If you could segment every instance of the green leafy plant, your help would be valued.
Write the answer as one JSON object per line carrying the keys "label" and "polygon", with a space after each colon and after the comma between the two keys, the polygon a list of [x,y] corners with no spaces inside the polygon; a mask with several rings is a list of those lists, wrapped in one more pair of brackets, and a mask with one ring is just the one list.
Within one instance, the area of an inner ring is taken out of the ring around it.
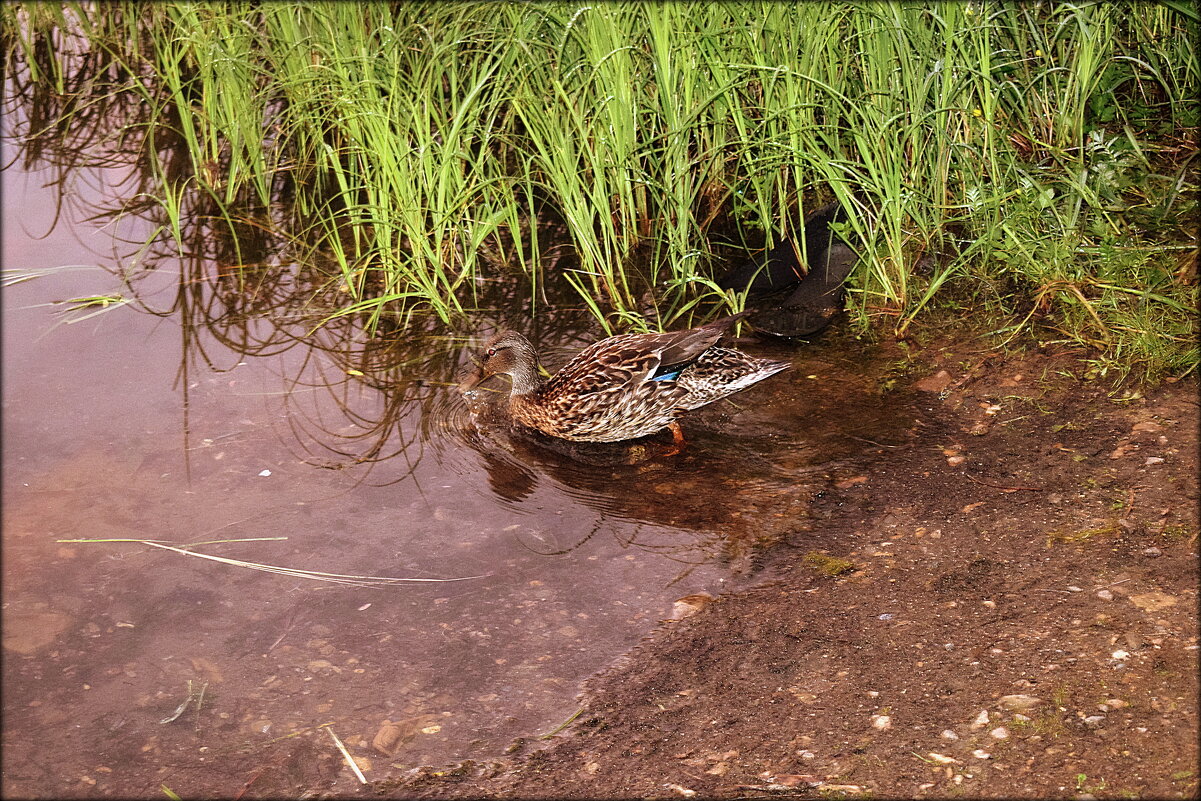
{"label": "green leafy plant", "polygon": [[26,147],[51,139],[150,165],[152,177],[131,202],[158,209],[159,233],[182,252],[190,246],[182,221],[200,216],[224,221],[232,233],[247,220],[279,237],[288,258],[322,272],[341,303],[322,319],[365,316],[370,324],[425,309],[447,324],[473,310],[482,281],[522,283],[532,309],[550,286],[568,289],[605,329],[656,327],[741,300],[713,284],[726,262],[795,234],[804,212],[835,198],[850,212],[842,233],[863,257],[852,279],[849,306],[860,329],[879,326],[903,338],[931,307],[989,308],[1014,320],[1001,337],[1029,334],[1093,348],[1095,377],[1182,375],[1197,365],[1196,205],[1197,13],[1183,4],[827,4],[485,3],[114,3],[104,5],[17,3],[0,6],[0,29],[14,92],[5,102],[26,104]]}

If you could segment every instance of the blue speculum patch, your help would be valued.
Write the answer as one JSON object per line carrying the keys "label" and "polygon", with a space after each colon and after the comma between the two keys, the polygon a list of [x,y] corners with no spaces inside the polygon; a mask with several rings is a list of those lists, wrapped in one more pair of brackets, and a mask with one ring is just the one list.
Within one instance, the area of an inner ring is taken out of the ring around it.
{"label": "blue speculum patch", "polygon": [[677,378],[683,370],[678,369],[673,371],[663,373],[652,377],[651,380],[656,381],[673,380]]}

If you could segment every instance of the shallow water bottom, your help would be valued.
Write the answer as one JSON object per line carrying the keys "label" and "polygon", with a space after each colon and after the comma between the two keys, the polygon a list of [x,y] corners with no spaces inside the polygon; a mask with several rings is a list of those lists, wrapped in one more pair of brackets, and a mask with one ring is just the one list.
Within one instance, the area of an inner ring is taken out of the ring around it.
{"label": "shallow water bottom", "polygon": [[[878,391],[883,366],[860,344],[842,340],[798,349],[747,342],[747,349],[795,362],[792,370],[685,420],[689,443],[680,454],[656,452],[634,464],[596,464],[478,430],[452,387],[453,358],[396,384],[360,382],[330,353],[298,346],[260,357],[230,349],[210,329],[120,308],[68,326],[45,303],[113,290],[113,275],[97,269],[58,272],[4,291],[4,775],[6,795],[31,797],[155,795],[161,784],[182,795],[250,796],[352,791],[359,783],[330,731],[369,781],[415,766],[488,758],[535,743],[573,715],[580,682],[632,648],[689,596],[702,599],[755,579],[759,557],[781,543],[803,544],[808,502],[823,487],[855,476],[856,464],[907,439],[914,416],[906,399]],[[6,237],[4,263],[51,267],[80,260],[70,228],[43,239]],[[416,583],[358,587],[265,570],[263,566],[348,575],[421,579]],[[538,341],[552,367],[580,346],[577,332]],[[31,188],[20,207],[32,218],[52,212],[53,204]],[[378,439],[370,450],[360,440],[368,428]],[[148,542],[189,548],[193,555],[156,547]],[[165,275],[157,291],[168,295],[174,278]],[[194,553],[258,565],[212,561]]]}

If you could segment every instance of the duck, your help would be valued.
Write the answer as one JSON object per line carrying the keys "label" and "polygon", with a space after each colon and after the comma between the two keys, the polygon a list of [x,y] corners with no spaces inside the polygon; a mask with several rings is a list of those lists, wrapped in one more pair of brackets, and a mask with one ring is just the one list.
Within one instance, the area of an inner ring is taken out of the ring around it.
{"label": "duck", "polygon": [[735,322],[747,316],[745,312],[685,330],[666,333],[630,333],[613,336],[588,346],[548,379],[542,376],[537,351],[526,337],[513,330],[502,331],[486,342],[477,364],[461,371],[459,388],[465,395],[493,375],[507,375],[511,383],[507,412],[513,423],[555,438],[578,442],[621,442],[670,430],[677,448],[685,442],[677,417],[747,388],[792,366],[787,362],[754,357],[733,348],[716,346],[718,341]]}

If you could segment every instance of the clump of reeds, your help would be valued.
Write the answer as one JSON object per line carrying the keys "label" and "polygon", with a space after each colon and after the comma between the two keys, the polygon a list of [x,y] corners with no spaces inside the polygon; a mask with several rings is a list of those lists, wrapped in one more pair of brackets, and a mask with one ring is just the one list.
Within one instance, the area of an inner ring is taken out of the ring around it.
{"label": "clump of reeds", "polygon": [[1097,345],[1099,372],[1141,362],[1162,373],[1195,367],[1195,247],[1189,222],[1196,207],[1197,13],[1182,4],[837,3],[281,3],[5,4],[0,13],[11,65],[61,98],[38,121],[43,132],[89,116],[96,94],[132,96],[123,118],[91,127],[153,164],[168,234],[181,238],[179,219],[199,198],[214,214],[245,215],[248,208],[273,210],[272,223],[303,250],[332,260],[330,280],[348,298],[342,313],[378,314],[425,305],[446,321],[472,306],[479,280],[512,273],[529,279],[532,303],[541,284],[568,281],[605,326],[660,326],[704,301],[741,302],[715,287],[717,238],[748,249],[791,235],[803,212],[834,197],[852,212],[844,233],[863,256],[851,297],[860,322],[885,321],[900,335],[931,305],[984,305],[1013,317],[1015,332],[1038,320],[1070,342]]}

